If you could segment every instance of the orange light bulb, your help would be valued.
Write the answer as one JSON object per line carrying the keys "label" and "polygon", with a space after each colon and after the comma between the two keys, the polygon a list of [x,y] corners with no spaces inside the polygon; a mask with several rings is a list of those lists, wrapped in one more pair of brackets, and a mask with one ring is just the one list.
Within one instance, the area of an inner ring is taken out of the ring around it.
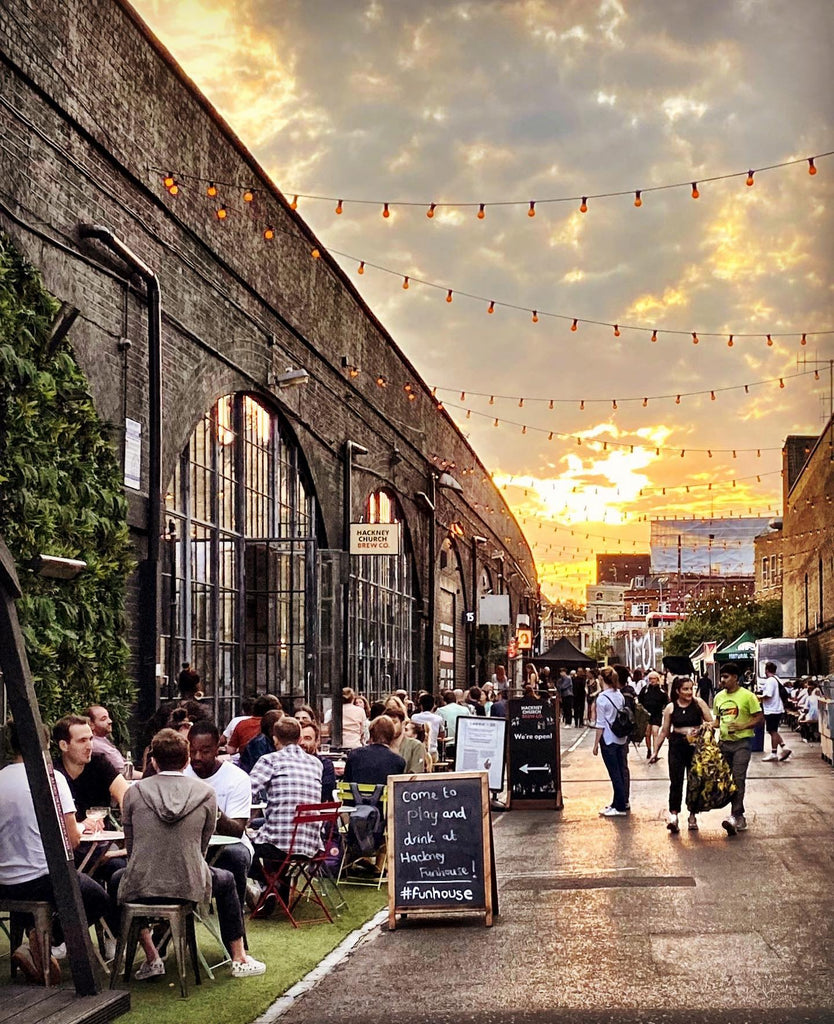
{"label": "orange light bulb", "polygon": [[692,336],[693,344],[697,345],[699,342],[699,340],[696,332],[692,332]]}
{"label": "orange light bulb", "polygon": [[728,347],[733,347],[734,343],[734,336],[730,333],[728,340]]}
{"label": "orange light bulb", "polygon": [[179,186],[175,183],[170,186],[168,190],[171,195],[174,196],[178,195],[179,191]]}
{"label": "orange light bulb", "polygon": [[216,214],[217,218],[222,221],[226,219],[228,215],[228,212],[225,207],[221,207],[217,209]]}
{"label": "orange light bulb", "polygon": [[493,314],[494,312],[495,303],[494,300],[490,301],[489,305],[488,310],[487,309],[488,314]]}
{"label": "orange light bulb", "polygon": [[697,199],[701,196],[696,182],[692,182],[691,198]]}
{"label": "orange light bulb", "polygon": [[615,337],[619,337],[621,333],[619,329],[619,328],[618,324],[615,324],[613,330],[614,335]]}
{"label": "orange light bulb", "polygon": [[343,212],[343,200],[339,199],[336,207],[335,208],[335,213],[340,216]]}
{"label": "orange light bulb", "polygon": [[749,169],[748,174],[746,181],[746,186],[750,187],[754,185],[754,171]]}
{"label": "orange light bulb", "polygon": [[580,411],[584,411],[585,407],[585,402],[586,401],[582,400],[580,402]]}
{"label": "orange light bulb", "polygon": [[402,287],[404,290],[408,290],[409,286],[409,280],[408,276],[404,276]]}
{"label": "orange light bulb", "polygon": [[382,215],[386,219],[390,217],[389,203],[385,201],[383,210]]}
{"label": "orange light bulb", "polygon": [[477,215],[478,219],[484,220],[485,216],[485,203],[479,204],[479,209]]}
{"label": "orange light bulb", "polygon": [[634,206],[638,208],[642,206],[641,190],[635,192]]}
{"label": "orange light bulb", "polygon": [[311,253],[312,258],[317,259],[319,259],[321,256],[320,250],[318,248],[314,248]]}
{"label": "orange light bulb", "polygon": [[779,381],[779,385],[781,389],[784,389],[785,387],[784,379],[780,377]]}
{"label": "orange light bulb", "polygon": [[642,404],[644,408],[648,406],[648,398],[644,397],[642,403]]}
{"label": "orange light bulb", "polygon": [[588,208],[587,203],[587,197],[582,197],[581,203],[579,209],[581,213],[586,213]]}
{"label": "orange light bulb", "polygon": [[210,182],[206,189],[206,193],[208,197],[213,198],[217,196],[217,190],[216,186],[214,182]]}
{"label": "orange light bulb", "polygon": [[168,174],[163,179],[163,183],[166,189],[170,189],[175,183],[174,175]]}
{"label": "orange light bulb", "polygon": [[714,390],[713,389],[710,393],[710,397],[713,402],[714,400],[715,402],[716,398]]}
{"label": "orange light bulb", "polygon": [[574,319],[571,326],[571,331],[576,332],[578,328],[578,323],[577,319]]}
{"label": "orange light bulb", "polygon": [[357,269],[357,273],[361,275],[364,274],[365,270],[365,262],[361,261]]}
{"label": "orange light bulb", "polygon": [[817,171],[814,160],[816,158],[812,157],[808,159],[809,166],[808,173],[811,175],[816,175]]}
{"label": "orange light bulb", "polygon": [[290,208],[293,210],[297,210],[298,206],[298,195],[295,195],[292,202],[290,204]]}
{"label": "orange light bulb", "polygon": [[767,344],[770,348],[771,347],[773,346],[773,342],[772,338],[770,334],[767,334]]}
{"label": "orange light bulb", "polygon": [[533,323],[537,323],[539,319],[538,315],[536,310],[533,310],[532,315],[532,321]]}
{"label": "orange light bulb", "polygon": [[676,397],[676,404],[679,405],[681,400],[681,396],[678,394]]}
{"label": "orange light bulb", "polygon": [[446,300],[447,303],[451,303],[453,300],[453,291],[450,289],[447,291]]}
{"label": "orange light bulb", "polygon": [[272,240],[274,237],[274,230],[270,225],[263,231],[263,236],[265,240]]}
{"label": "orange light bulb", "polygon": [[426,214],[427,218],[431,219],[435,216],[436,203],[432,202],[430,205],[428,210]]}
{"label": "orange light bulb", "polygon": [[527,213],[528,217],[535,217],[535,201],[530,201],[529,206]]}
{"label": "orange light bulb", "polygon": [[807,344],[806,333],[803,333],[801,339],[800,344],[804,346]]}
{"label": "orange light bulb", "polygon": [[657,331],[656,329],[652,331],[651,341],[653,342],[657,342],[658,338],[657,337]]}
{"label": "orange light bulb", "polygon": [[244,202],[251,203],[254,199],[254,193],[248,188],[243,195]]}

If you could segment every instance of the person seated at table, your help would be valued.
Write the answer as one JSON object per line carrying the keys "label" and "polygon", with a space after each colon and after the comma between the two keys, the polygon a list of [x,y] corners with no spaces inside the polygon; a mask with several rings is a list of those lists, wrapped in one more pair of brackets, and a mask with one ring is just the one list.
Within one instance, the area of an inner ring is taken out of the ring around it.
{"label": "person seated at table", "polygon": [[319,715],[311,705],[307,704],[302,704],[294,711],[293,715],[303,727],[304,723],[315,722],[321,731],[321,723]]}
{"label": "person seated at table", "polygon": [[126,762],[122,753],[112,739],[112,721],[107,709],[100,705],[92,705],[84,711],[85,716],[89,719],[93,734],[93,740],[92,745],[93,753],[102,754],[110,761],[119,773],[124,774]]}
{"label": "person seated at table", "polygon": [[[253,795],[266,792],[266,804],[263,824],[253,839],[256,856],[261,860],[282,861],[290,848],[294,829],[293,822],[298,804],[317,804],[321,802],[323,765],[320,760],[306,752],[300,745],[301,728],[297,720],[289,716],[284,716],[276,722],[273,731],[276,752],[262,756],[255,765],[249,778]],[[320,850],[321,834],[319,825],[301,825],[296,832],[294,852],[311,858]],[[271,914],[277,901],[272,893],[261,912],[264,917]],[[280,887],[281,898],[288,903],[290,890],[289,880]],[[263,882],[263,876],[258,867],[253,865],[252,875]]]}
{"label": "person seated at table", "polygon": [[445,725],[444,720],[435,710],[436,704],[433,696],[425,691],[419,695],[418,702],[421,709],[411,717],[414,723],[421,723],[428,728],[428,747],[433,763],[439,759],[439,740],[445,740]]}
{"label": "person seated at table", "polygon": [[385,714],[373,719],[370,725],[370,741],[368,745],[350,751],[346,761],[343,780],[350,783],[377,785],[386,785],[389,774],[404,774],[406,765],[405,759],[391,749],[396,733],[395,722]]}
{"label": "person seated at table", "polygon": [[391,747],[393,751],[403,757],[406,765],[405,769],[406,773],[422,773],[427,771],[430,764],[427,748],[419,741],[405,734],[404,729],[406,718],[405,708],[401,700],[395,696],[391,696],[386,700],[384,714],[393,720],[395,727],[395,737]]}
{"label": "person seated at table", "polygon": [[[217,817],[217,797],[213,787],[198,778],[186,777],[184,773],[189,757],[189,740],[177,731],[165,727],[154,737],[151,744],[151,755],[156,763],[157,775],[142,780],[130,788],[123,801],[123,825],[128,856],[127,868],[112,880],[118,887],[118,901],[143,903],[176,902],[201,905],[214,896],[222,940],[232,959],[231,971],[233,978],[244,978],[264,974],[266,966],[245,952],[242,911],[232,872],[208,866],[205,856]],[[158,956],[141,967],[137,975],[139,980],[164,975],[165,963]]]}
{"label": "person seated at table", "polygon": [[275,749],[272,735],[275,722],[285,715],[282,709],[273,709],[266,712],[261,719],[261,732],[249,741],[240,753],[238,760],[238,766],[245,774],[249,774],[260,757],[267,753],[273,753]]}
{"label": "person seated at table", "polygon": [[246,882],[253,855],[253,849],[245,830],[251,816],[251,789],[247,774],[229,761],[221,761],[218,756],[220,733],[214,722],[204,721],[193,724],[188,737],[189,743],[190,764],[185,768],[184,775],[190,778],[200,778],[215,790],[218,812],[215,835],[232,837],[240,841],[222,847],[212,861],[212,866],[227,870],[232,873],[242,910],[245,905]]}
{"label": "person seated at table", "polygon": [[127,782],[103,754],[94,754],[93,749],[93,732],[88,718],[80,715],[67,715],[57,721],[53,727],[52,734],[53,742],[59,747],[60,757],[54,763],[54,769],[66,778],[76,806],[76,817],[86,831],[94,831],[103,828],[103,822],[99,819],[87,817],[90,807],[110,807],[112,802],[121,805],[124,795],[129,787]]}
{"label": "person seated at table", "polygon": [[270,710],[281,710],[282,706],[277,696],[270,694],[264,694],[256,698],[251,716],[240,721],[235,727],[230,737],[227,738],[226,749],[229,754],[240,753],[249,741],[261,732],[261,721],[265,713]]}
{"label": "person seated at table", "polygon": [[[12,900],[36,900],[55,904],[53,888],[21,749],[18,731],[14,721],[6,724],[6,742],[14,760],[0,771],[0,898]],[[78,873],[78,880],[86,919],[90,924],[103,917],[115,925],[111,904],[103,887],[86,874]],[[82,830],[76,818],[76,808],[68,782],[63,774],[55,772],[55,782],[66,834],[73,849],[79,848]],[[12,951],[12,959],[32,981],[43,983],[43,967],[39,943],[33,936],[31,916],[24,926],[29,936],[29,946]],[[50,972],[50,981],[56,985],[60,979],[60,967],[53,957]],[[61,944],[59,929],[53,929],[53,945]]]}
{"label": "person seated at table", "polygon": [[336,787],[336,775],[334,763],[329,757],[323,757],[319,754],[320,732],[318,724],[314,721],[305,723],[300,721],[300,737],[299,744],[307,753],[316,757],[322,764],[321,802],[328,802],[334,799],[333,793]]}

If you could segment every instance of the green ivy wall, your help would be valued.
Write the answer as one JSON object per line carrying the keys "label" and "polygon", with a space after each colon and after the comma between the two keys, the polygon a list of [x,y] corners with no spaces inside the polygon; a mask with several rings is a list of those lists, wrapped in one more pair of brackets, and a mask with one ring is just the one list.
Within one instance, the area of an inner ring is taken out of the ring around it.
{"label": "green ivy wall", "polygon": [[[123,638],[125,582],[132,564],[120,470],[106,427],[99,419],[67,337],[50,353],[49,334],[59,303],[44,289],[38,274],[4,236],[0,235],[0,531],[16,562],[24,595],[17,605],[42,715],[47,722],[96,702],[107,705],[123,736],[135,694],[126,671],[129,653]],[[88,569],[71,582],[42,579],[21,566],[37,553],[84,559]]]}

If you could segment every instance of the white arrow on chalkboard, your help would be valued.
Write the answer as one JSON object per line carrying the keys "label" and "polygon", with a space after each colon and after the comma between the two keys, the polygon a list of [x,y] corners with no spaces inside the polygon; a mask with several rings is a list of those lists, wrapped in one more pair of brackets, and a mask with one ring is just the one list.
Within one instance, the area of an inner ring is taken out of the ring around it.
{"label": "white arrow on chalkboard", "polygon": [[528,764],[523,764],[525,765],[520,766],[520,771],[526,774],[530,772],[539,771],[550,772],[552,768],[548,765],[540,766],[532,766]]}

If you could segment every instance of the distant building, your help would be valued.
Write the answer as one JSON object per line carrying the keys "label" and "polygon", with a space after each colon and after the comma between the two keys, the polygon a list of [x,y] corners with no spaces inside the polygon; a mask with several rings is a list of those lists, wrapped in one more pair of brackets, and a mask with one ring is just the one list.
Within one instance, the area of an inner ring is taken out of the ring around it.
{"label": "distant building", "polygon": [[620,620],[624,618],[624,607],[623,596],[626,590],[626,584],[602,583],[586,585],[586,618],[589,623],[606,622]]}
{"label": "distant building", "polygon": [[754,539],[767,528],[770,517],[729,517],[679,520],[655,520],[651,522],[651,572],[655,574],[672,573],[714,577],[754,577]]}
{"label": "distant building", "polygon": [[647,553],[634,553],[630,554],[596,554],[596,580],[598,584],[607,582],[627,585],[634,576],[647,576],[650,572],[650,564],[651,556]]}

